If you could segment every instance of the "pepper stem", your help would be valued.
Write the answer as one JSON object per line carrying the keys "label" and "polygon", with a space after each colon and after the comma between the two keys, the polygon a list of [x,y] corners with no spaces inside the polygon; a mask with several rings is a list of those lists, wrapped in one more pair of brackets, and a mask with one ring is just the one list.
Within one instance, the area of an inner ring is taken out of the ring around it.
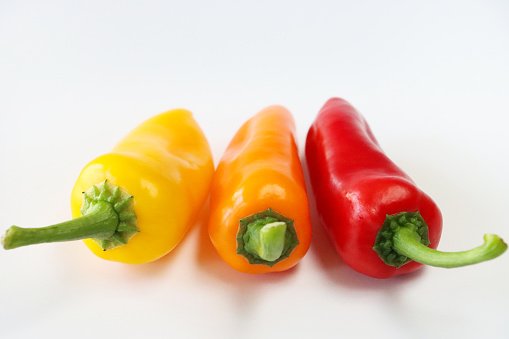
{"label": "pepper stem", "polygon": [[5,233],[0,240],[5,250],[34,244],[69,241],[84,239],[92,239],[104,250],[112,249],[126,244],[132,236],[139,232],[136,216],[134,210],[133,197],[118,187],[106,181],[93,186],[83,194],[83,201],[81,211],[82,216],[77,218],[54,225],[38,228],[24,228],[12,225]]}
{"label": "pepper stem", "polygon": [[416,233],[407,228],[400,228],[396,233],[394,239],[394,249],[401,254],[413,259],[413,260],[426,265],[445,268],[452,268],[470,265],[493,259],[506,252],[507,246],[501,238],[496,235],[488,234],[484,234],[484,244],[470,250],[455,252],[444,252],[432,249],[421,244],[417,238]]}
{"label": "pepper stem", "polygon": [[5,249],[12,249],[24,246],[43,243],[70,241],[90,238],[103,239],[107,239],[113,235],[117,227],[119,218],[112,205],[106,202],[96,202],[87,215],[53,225],[39,228],[24,228],[16,226],[12,226],[7,230],[2,239],[2,244]]}
{"label": "pepper stem", "polygon": [[398,268],[412,260],[430,266],[446,268],[452,268],[470,265],[493,259],[506,252],[507,246],[501,238],[495,235],[487,234],[484,237],[484,244],[470,250],[457,252],[444,252],[429,248],[428,229],[427,225],[418,212],[403,212],[395,215],[388,215],[376,238],[374,249],[386,264]]}
{"label": "pepper stem", "polygon": [[281,214],[269,208],[269,209],[262,211],[246,217],[239,220],[239,229],[237,235],[237,253],[247,259],[250,264],[259,264],[272,267],[279,262],[289,257],[299,243],[293,221]]}
{"label": "pepper stem", "polygon": [[245,244],[246,251],[254,255],[258,255],[262,259],[268,261],[273,261],[279,258],[283,252],[285,240],[286,224],[283,222],[273,222],[265,225],[257,225],[249,230],[250,234],[248,241]]}

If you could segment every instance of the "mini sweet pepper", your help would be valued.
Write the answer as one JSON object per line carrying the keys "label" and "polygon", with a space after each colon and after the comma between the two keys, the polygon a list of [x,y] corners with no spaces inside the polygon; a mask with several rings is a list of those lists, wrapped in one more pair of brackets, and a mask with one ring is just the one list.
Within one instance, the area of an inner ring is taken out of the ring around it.
{"label": "mini sweet pepper", "polygon": [[210,205],[209,233],[213,244],[224,261],[236,270],[247,273],[262,273],[288,270],[299,262],[309,249],[311,238],[311,226],[306,188],[296,143],[295,124],[291,113],[282,106],[270,106],[260,112],[247,121],[238,131],[227,148],[217,168],[211,190]]}
{"label": "mini sweet pepper", "polygon": [[98,157],[87,164],[80,174],[71,193],[71,207],[73,219],[62,223],[40,228],[24,228],[13,226],[7,230],[2,239],[3,248],[10,249],[33,244],[84,239],[85,243],[92,252],[103,259],[133,264],[145,263],[158,259],[172,250],[184,236],[207,198],[214,170],[212,157],[208,141],[190,112],[182,109],[176,109],[155,116],[142,123],[116,144],[111,152]]}
{"label": "mini sweet pepper", "polygon": [[417,186],[407,174],[393,163],[382,150],[363,116],[345,100],[333,97],[323,106],[308,133],[306,144],[306,156],[311,182],[316,199],[318,213],[337,252],[345,263],[359,272],[375,278],[386,278],[414,271],[425,265],[450,268],[469,265],[492,259],[504,253],[508,246],[497,235],[485,234],[484,244],[471,250],[460,252],[443,252],[436,250],[442,232],[442,216],[440,210],[433,200]]}

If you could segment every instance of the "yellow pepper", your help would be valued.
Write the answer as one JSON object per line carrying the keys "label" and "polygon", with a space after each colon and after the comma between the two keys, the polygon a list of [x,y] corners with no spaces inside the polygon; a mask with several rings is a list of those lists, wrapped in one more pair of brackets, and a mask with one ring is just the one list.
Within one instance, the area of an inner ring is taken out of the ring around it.
{"label": "yellow pepper", "polygon": [[6,249],[39,243],[82,239],[92,252],[103,259],[133,264],[145,263],[158,259],[172,250],[184,236],[207,198],[214,170],[210,147],[203,133],[189,111],[177,109],[153,117],[141,124],[120,141],[111,152],[98,157],[85,166],[76,182],[71,195],[72,220],[60,224],[39,228],[24,228],[13,226],[5,233],[2,242]]}

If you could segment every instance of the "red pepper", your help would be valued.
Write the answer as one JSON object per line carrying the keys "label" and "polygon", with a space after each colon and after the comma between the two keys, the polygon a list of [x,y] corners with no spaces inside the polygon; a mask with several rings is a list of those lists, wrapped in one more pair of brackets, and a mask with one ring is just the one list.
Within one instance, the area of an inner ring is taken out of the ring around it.
{"label": "red pepper", "polygon": [[332,98],[324,105],[310,129],[306,141],[306,156],[311,182],[316,200],[318,213],[335,248],[342,260],[354,270],[375,278],[386,278],[418,270],[423,264],[448,268],[468,265],[495,258],[506,250],[507,246],[497,235],[485,235],[484,244],[471,250],[462,252],[441,252],[436,250],[442,230],[442,217],[439,209],[432,199],[417,187],[413,181],[384,154],[364,118],[347,102],[338,98]]}

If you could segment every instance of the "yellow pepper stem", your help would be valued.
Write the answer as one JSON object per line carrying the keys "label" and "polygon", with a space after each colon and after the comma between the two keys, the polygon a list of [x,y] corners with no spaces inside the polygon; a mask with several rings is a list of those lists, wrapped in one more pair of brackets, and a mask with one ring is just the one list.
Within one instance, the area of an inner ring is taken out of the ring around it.
{"label": "yellow pepper stem", "polygon": [[107,180],[92,187],[83,194],[83,202],[81,210],[82,216],[77,218],[54,225],[38,228],[24,228],[16,226],[11,226],[2,237],[1,243],[5,250],[34,244],[69,241],[84,239],[92,239],[105,250],[121,246],[127,243],[132,236],[139,232],[136,216],[134,212],[133,197],[118,187],[110,184]]}
{"label": "yellow pepper stem", "polygon": [[93,204],[90,211],[87,215],[57,224],[39,228],[24,228],[16,226],[11,226],[6,232],[2,238],[2,244],[5,249],[13,249],[19,247],[36,244],[77,240],[91,238],[104,239],[108,239],[114,234],[119,222],[119,218],[113,207],[110,203],[101,201]]}

